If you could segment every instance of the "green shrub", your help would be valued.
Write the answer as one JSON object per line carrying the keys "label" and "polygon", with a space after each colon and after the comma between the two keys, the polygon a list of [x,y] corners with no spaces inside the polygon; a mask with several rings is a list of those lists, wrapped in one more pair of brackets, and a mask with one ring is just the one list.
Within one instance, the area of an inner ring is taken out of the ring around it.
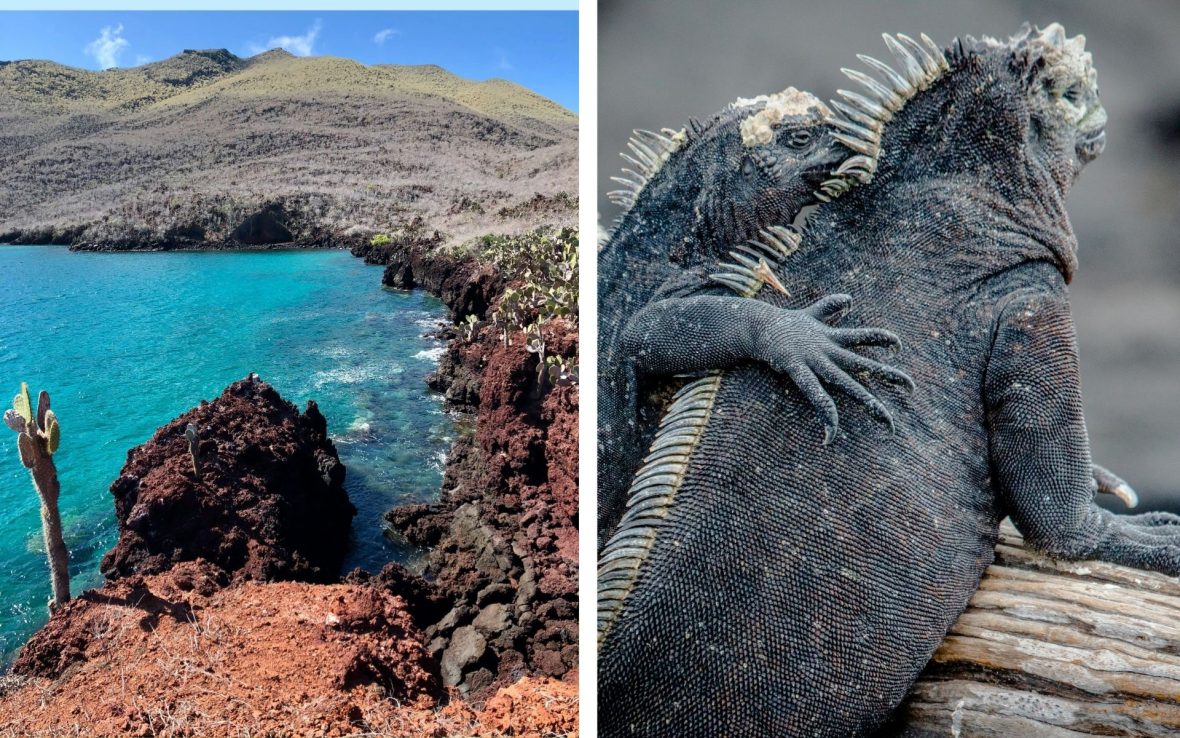
{"label": "green shrub", "polygon": [[[574,228],[555,229],[544,227],[530,233],[518,236],[487,235],[480,239],[481,256],[495,264],[512,282],[492,314],[493,323],[500,327],[501,339],[509,346],[514,333],[524,331],[527,351],[538,355],[538,381],[543,383],[548,375],[547,366],[553,366],[546,355],[545,326],[554,319],[563,318],[576,328],[578,320],[578,231]],[[576,375],[558,371],[567,380]]]}

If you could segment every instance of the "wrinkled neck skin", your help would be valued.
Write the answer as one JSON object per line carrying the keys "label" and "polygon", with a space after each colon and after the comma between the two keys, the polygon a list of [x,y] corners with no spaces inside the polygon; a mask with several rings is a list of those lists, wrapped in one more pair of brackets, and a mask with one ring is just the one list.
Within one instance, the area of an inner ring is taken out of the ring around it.
{"label": "wrinkled neck skin", "polygon": [[815,202],[811,190],[801,173],[796,172],[772,182],[770,177],[761,174],[757,183],[726,184],[715,188],[705,188],[700,194],[697,210],[706,216],[697,220],[697,238],[713,260],[724,258],[733,247],[757,236],[760,230],[770,225],[792,223],[794,213],[785,211],[784,204],[800,202],[808,204]]}
{"label": "wrinkled neck skin", "polygon": [[[1077,269],[1077,243],[1065,207],[1065,197],[1078,173],[1071,142],[1050,141],[1038,136],[1021,89],[997,60],[974,58],[911,100],[885,128],[881,163],[874,181],[819,209],[817,217],[827,210],[855,213],[862,208],[884,214],[893,222],[904,218],[908,232],[928,231],[930,238],[908,238],[909,247],[923,250],[922,263],[951,279],[974,283],[1029,261],[1050,261],[1069,283]],[[855,220],[842,227],[855,228]]]}

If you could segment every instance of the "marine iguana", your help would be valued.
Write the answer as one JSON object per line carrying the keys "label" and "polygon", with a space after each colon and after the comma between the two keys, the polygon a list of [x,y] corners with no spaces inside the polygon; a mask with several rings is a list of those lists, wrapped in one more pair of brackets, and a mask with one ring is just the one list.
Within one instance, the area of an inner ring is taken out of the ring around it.
{"label": "marine iguana", "polygon": [[[642,378],[693,370],[726,368],[742,360],[761,360],[788,375],[820,413],[829,440],[838,428],[837,408],[819,379],[860,399],[875,416],[890,424],[888,409],[846,372],[862,371],[886,381],[909,384],[907,376],[848,349],[869,346],[898,346],[896,336],[884,330],[830,328],[849,300],[837,295],[804,311],[782,310],[766,303],[735,298],[732,289],[750,297],[764,282],[783,290],[768,265],[791,254],[799,237],[789,225],[804,207],[832,195],[843,183],[829,174],[855,153],[839,141],[841,131],[825,124],[831,110],[811,94],[790,88],[778,94],[738,100],[704,124],[693,122],[689,130],[636,131],[627,178],[615,178],[625,186],[609,195],[627,209],[599,254],[599,431],[598,486],[600,548],[621,516],[626,490],[654,433],[658,414],[645,424],[638,402]],[[647,346],[671,339],[644,315],[675,313],[680,298],[697,294],[693,309],[713,310],[726,327],[706,340],[731,351],[705,353],[718,362],[704,366],[672,360]],[[748,337],[773,329],[775,342],[750,342]]]}
{"label": "marine iguana", "polygon": [[[788,272],[779,271],[791,297],[763,290],[759,297],[787,309],[840,290],[862,295],[850,313],[857,323],[895,328],[908,348],[899,358],[918,386],[911,395],[893,391],[895,435],[852,413],[834,442],[823,446],[806,430],[807,411],[777,372],[747,363],[686,385],[676,397],[629,494],[627,514],[601,555],[599,575],[599,730],[601,736],[868,736],[889,717],[970,597],[992,557],[1000,519],[1009,514],[1029,544],[1063,559],[1092,558],[1180,575],[1180,517],[1164,513],[1120,517],[1096,507],[1094,477],[1082,413],[1077,353],[1066,288],[1076,269],[1076,243],[1063,202],[1078,173],[1103,149],[1106,118],[1083,36],[1067,39],[1059,24],[1025,29],[1008,41],[957,39],[945,53],[927,38],[885,37],[901,71],[872,60],[881,81],[849,69],[868,94],[841,91],[840,122],[861,155],[841,168],[848,192],[813,212]],[[690,297],[668,321],[680,323],[681,339],[658,348],[674,354],[716,328],[707,310],[692,312]]]}

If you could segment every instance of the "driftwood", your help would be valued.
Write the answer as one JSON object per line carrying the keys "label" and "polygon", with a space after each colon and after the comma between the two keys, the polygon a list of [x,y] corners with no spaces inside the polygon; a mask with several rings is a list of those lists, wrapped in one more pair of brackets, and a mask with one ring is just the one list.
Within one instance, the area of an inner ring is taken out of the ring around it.
{"label": "driftwood", "polygon": [[913,738],[936,736],[1007,738],[1061,738],[1081,736],[1180,736],[1180,581],[1166,576],[1098,562],[1056,562],[1025,548],[1015,529],[1005,521],[994,565],[988,569],[979,589],[938,650],[903,705],[891,734]]}

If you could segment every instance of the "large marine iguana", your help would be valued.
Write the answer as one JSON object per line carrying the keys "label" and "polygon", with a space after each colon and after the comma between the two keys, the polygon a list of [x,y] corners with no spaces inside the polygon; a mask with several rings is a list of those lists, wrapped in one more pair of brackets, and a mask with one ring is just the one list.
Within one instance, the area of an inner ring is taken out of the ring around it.
{"label": "large marine iguana", "polygon": [[[805,310],[783,310],[769,304],[735,297],[733,290],[750,297],[765,281],[782,290],[768,266],[791,254],[799,235],[788,225],[803,208],[836,193],[845,184],[830,173],[856,153],[840,142],[841,130],[825,124],[831,110],[811,94],[790,88],[778,94],[738,100],[704,124],[696,122],[682,131],[637,132],[625,157],[633,166],[610,197],[627,208],[599,255],[599,385],[598,526],[600,548],[621,517],[626,490],[654,433],[659,413],[645,423],[638,401],[643,377],[667,376],[690,368],[721,369],[743,360],[761,360],[789,376],[820,414],[829,440],[839,426],[836,406],[820,380],[864,402],[872,414],[890,424],[889,410],[847,372],[861,371],[891,382],[909,384],[909,377],[848,349],[869,346],[898,346],[896,336],[884,330],[831,328],[850,299],[835,295]],[[718,364],[690,367],[648,347],[670,338],[644,317],[649,311],[674,312],[681,298],[696,295],[693,310],[712,310],[727,327],[707,340],[732,350],[710,352]],[[743,341],[730,336],[734,330],[744,338],[774,331],[774,341]]]}
{"label": "large marine iguana", "polygon": [[[891,326],[908,345],[900,364],[918,383],[914,394],[894,396],[895,436],[853,413],[834,443],[823,446],[806,429],[807,412],[779,374],[752,363],[688,384],[675,399],[629,495],[627,515],[600,558],[599,729],[602,736],[842,736],[870,734],[889,717],[975,589],[992,556],[1000,518],[1010,514],[1028,543],[1062,559],[1092,558],[1180,575],[1180,517],[1163,513],[1119,517],[1095,506],[1093,470],[1082,413],[1077,355],[1066,286],[1076,270],[1076,244],[1063,201],[1077,175],[1103,148],[1105,119],[1084,38],[1068,39],[1055,23],[1043,30],[1025,29],[1008,41],[957,39],[946,53],[930,42],[886,37],[902,71],[871,61],[882,81],[849,70],[868,93],[843,92],[842,123],[862,155],[842,169],[851,191],[814,211],[789,271],[778,273],[792,296],[762,291],[760,297],[788,309],[840,290],[861,294],[850,316],[860,324]],[[693,315],[690,297],[666,318],[682,337],[658,348],[674,354],[716,329],[705,309]]]}

